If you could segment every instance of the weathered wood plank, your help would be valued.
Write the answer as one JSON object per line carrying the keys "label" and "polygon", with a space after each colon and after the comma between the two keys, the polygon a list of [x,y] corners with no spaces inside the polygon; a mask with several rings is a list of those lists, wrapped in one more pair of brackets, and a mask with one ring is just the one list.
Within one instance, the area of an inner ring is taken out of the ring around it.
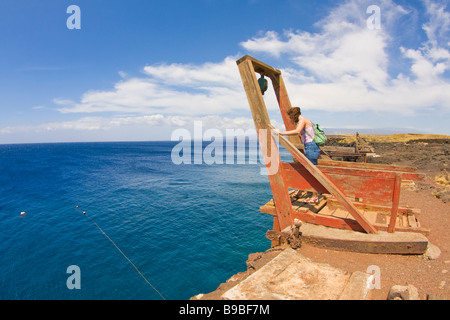
{"label": "weathered wood plank", "polygon": [[[389,165],[383,164],[363,163],[347,162],[341,161],[325,160],[319,159],[318,163],[320,165],[338,167],[344,167],[364,169],[371,169],[383,171],[389,171],[412,172],[416,172],[418,168],[406,166]],[[424,176],[419,174],[419,177]]]}
{"label": "weathered wood plank", "polygon": [[[353,201],[353,203],[359,210],[364,211],[364,210],[377,212],[381,214],[388,215],[390,215],[392,208],[392,206],[378,205],[379,204],[367,203],[357,202]],[[415,208],[411,208],[399,207],[398,210],[399,214],[420,214],[421,210]],[[331,206],[340,206],[340,205],[336,200],[332,198],[328,198],[328,205]]]}
{"label": "weathered wood plank", "polygon": [[415,217],[416,216],[409,215],[408,214],[407,219],[408,217],[409,227],[414,228],[418,228],[417,221]]}
{"label": "weathered wood plank", "polygon": [[268,75],[273,74],[277,75],[281,75],[281,71],[271,66],[267,65],[267,64],[252,57],[248,55],[246,55],[236,61],[238,67],[241,63],[245,62],[249,62],[252,64],[254,71],[260,73],[264,73]]}
{"label": "weathered wood plank", "polygon": [[392,254],[424,254],[428,246],[428,239],[423,235],[419,233],[405,232],[389,233],[380,230],[376,235],[370,234],[350,232],[346,230],[340,230],[309,224],[303,224],[300,230],[302,234],[302,242],[320,247],[324,247],[336,250],[341,250],[365,253]]}
{"label": "weathered wood plank", "polygon": [[320,148],[327,153],[330,152],[340,152],[352,154],[356,153],[356,151],[355,147],[349,147],[331,146],[324,146]]}
{"label": "weathered wood plank", "polygon": [[[290,118],[288,115],[288,112],[292,107],[283,78],[281,74],[270,74],[269,76],[272,82],[279,107],[282,118],[285,125],[286,131],[296,130],[296,125]],[[294,144],[297,148],[301,148],[303,145],[299,135],[291,135],[287,137],[292,144]]]}
{"label": "weathered wood plank", "polygon": [[318,167],[325,173],[329,173],[347,175],[369,177],[374,177],[383,178],[394,179],[398,173],[403,180],[421,181],[424,176],[413,172],[403,172],[399,170],[393,171],[385,170],[381,170],[373,168],[358,168],[344,167],[329,165],[320,164]]}
{"label": "weathered wood plank", "polygon": [[388,230],[389,233],[393,233],[395,229],[395,225],[398,212],[400,196],[401,186],[401,179],[402,181],[401,175],[397,172],[395,179],[393,189],[393,197],[392,204],[391,217]]}

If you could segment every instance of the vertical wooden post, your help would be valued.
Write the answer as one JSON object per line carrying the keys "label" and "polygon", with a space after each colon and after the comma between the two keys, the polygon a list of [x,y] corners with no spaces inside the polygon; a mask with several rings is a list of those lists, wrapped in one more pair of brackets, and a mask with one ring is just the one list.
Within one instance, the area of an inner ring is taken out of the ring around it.
{"label": "vertical wooden post", "polygon": [[397,173],[395,179],[394,183],[393,196],[392,203],[391,216],[389,225],[388,230],[389,233],[393,233],[395,229],[398,212],[400,196],[401,186],[401,182],[402,178],[401,174]]}
{"label": "vertical wooden post", "polygon": [[[290,118],[289,119],[288,112],[291,108],[291,103],[287,91],[284,81],[281,74],[277,75],[271,74],[269,76],[271,80],[274,87],[275,94],[277,98],[281,115],[287,131],[296,130],[295,122],[294,124]],[[300,137],[297,135],[288,136],[289,141],[293,144],[298,148],[303,147]]]}
{"label": "vertical wooden post", "polygon": [[[281,165],[281,160],[278,149],[271,135],[269,139],[262,139],[262,135],[269,130],[270,121],[265,104],[251,59],[242,59],[237,61],[238,66],[242,80],[246,93],[259,139],[266,166],[269,172],[269,178],[277,214],[278,225],[281,230],[293,224],[293,211],[287,186],[284,180],[283,169]],[[274,173],[271,167],[271,161],[276,161],[280,164]],[[270,148],[267,148],[269,143]],[[271,153],[269,158],[269,152]],[[263,130],[261,135],[261,130]]]}
{"label": "vertical wooden post", "polygon": [[[275,231],[281,231],[281,229],[278,222],[278,219],[275,215],[273,221],[273,226],[272,230]],[[278,240],[272,240],[271,243],[271,247],[275,247],[281,244],[280,243]]]}

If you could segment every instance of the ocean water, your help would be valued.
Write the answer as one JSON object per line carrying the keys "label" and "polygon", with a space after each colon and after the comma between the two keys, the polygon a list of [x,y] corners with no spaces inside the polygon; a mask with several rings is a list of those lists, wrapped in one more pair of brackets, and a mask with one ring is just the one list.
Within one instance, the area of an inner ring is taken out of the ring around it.
{"label": "ocean water", "polygon": [[[108,239],[105,233],[135,265],[148,281],[167,300],[188,299],[196,294],[211,292],[232,275],[245,270],[248,254],[268,250],[271,242],[265,238],[266,231],[272,227],[272,218],[259,212],[259,207],[267,202],[272,196],[267,176],[260,174],[262,164],[192,164],[175,165],[171,159],[171,151],[178,142],[120,142],[114,143],[75,143],[0,145],[0,299],[43,300],[114,299],[153,300],[162,299]],[[80,289],[68,289],[67,282],[72,273],[68,273],[68,266],[78,265]],[[251,154],[247,148],[235,151]],[[95,223],[106,233],[101,232]]]}

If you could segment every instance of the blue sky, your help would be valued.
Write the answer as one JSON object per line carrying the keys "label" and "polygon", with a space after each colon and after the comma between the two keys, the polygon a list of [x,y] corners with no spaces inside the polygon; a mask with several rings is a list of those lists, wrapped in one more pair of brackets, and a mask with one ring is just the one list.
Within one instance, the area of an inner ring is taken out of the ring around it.
{"label": "blue sky", "polygon": [[[173,132],[179,128],[192,129],[193,121],[201,121],[204,128],[231,129],[253,129],[251,115],[235,62],[241,56],[248,54],[282,70],[292,103],[301,107],[305,116],[327,128],[382,130],[450,134],[450,6],[448,1],[436,0],[350,0],[346,1],[254,0],[221,0],[163,1],[141,0],[120,1],[94,0],[1,0],[0,9],[0,143],[149,140],[170,140]],[[274,125],[281,128],[282,122],[273,93],[269,92],[264,98]],[[71,14],[66,12],[69,5],[77,5],[81,11],[81,29],[68,29],[66,23]],[[368,27],[367,21],[372,18],[379,19],[379,28]],[[374,5],[381,9],[378,17],[366,9]]]}

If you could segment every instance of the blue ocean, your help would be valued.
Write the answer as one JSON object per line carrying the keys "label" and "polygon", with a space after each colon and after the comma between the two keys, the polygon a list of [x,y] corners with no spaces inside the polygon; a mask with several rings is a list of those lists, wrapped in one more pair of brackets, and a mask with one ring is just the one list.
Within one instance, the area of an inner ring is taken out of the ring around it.
{"label": "blue ocean", "polygon": [[[266,231],[272,228],[272,218],[259,212],[259,207],[272,198],[268,176],[261,174],[262,163],[230,164],[174,164],[170,155],[177,142],[127,142],[32,144],[0,145],[0,299],[19,300],[77,300],[81,299],[96,300],[184,300],[200,293],[209,293],[234,274],[245,270],[248,254],[268,250],[271,242],[265,238]],[[69,289],[68,280],[74,273],[68,270],[70,265],[80,268],[76,278],[79,288]],[[246,144],[245,150],[234,149],[236,156],[243,151],[247,160],[252,152]]]}

